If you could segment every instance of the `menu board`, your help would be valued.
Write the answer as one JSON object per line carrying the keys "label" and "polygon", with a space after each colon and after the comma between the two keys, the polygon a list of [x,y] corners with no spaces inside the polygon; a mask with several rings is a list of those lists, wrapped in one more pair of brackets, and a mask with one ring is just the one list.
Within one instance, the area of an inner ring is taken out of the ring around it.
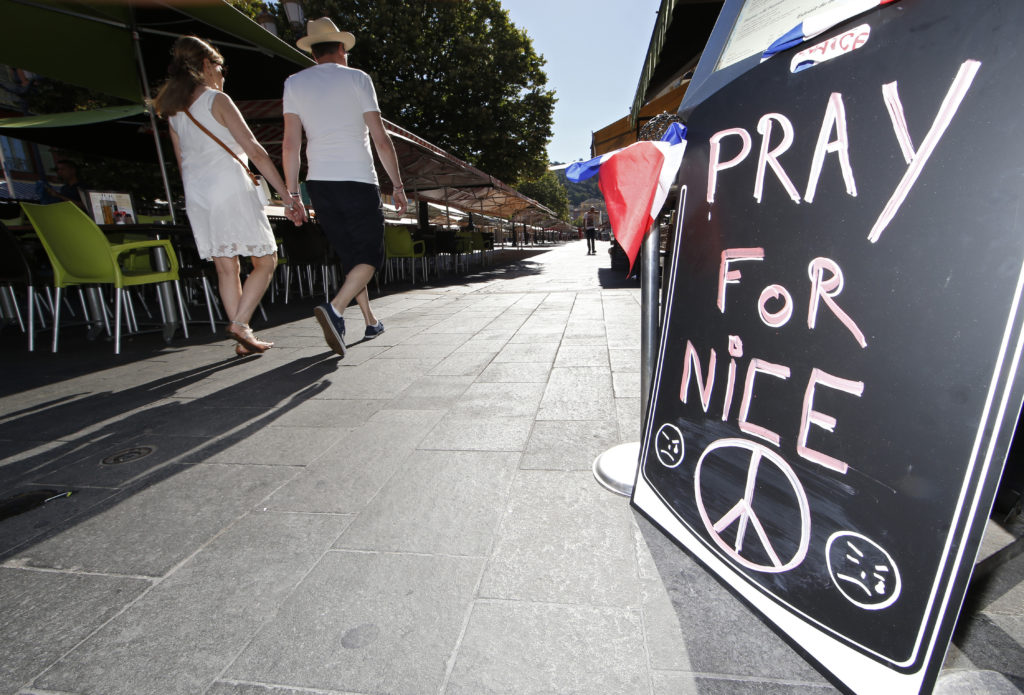
{"label": "menu board", "polygon": [[90,207],[94,221],[98,224],[134,224],[136,220],[131,195],[128,193],[108,191],[89,191],[88,194]]}
{"label": "menu board", "polygon": [[905,0],[856,17],[820,37],[756,66],[696,106],[688,119],[687,151],[681,168],[678,223],[667,281],[663,328],[632,503],[759,613],[843,688],[854,693],[907,693],[930,689],[937,675],[962,601],[1024,394],[1018,372],[1024,340],[1024,141],[1018,129],[1024,96],[1018,35],[1024,26],[1024,3],[1003,0],[980,12],[954,0]]}

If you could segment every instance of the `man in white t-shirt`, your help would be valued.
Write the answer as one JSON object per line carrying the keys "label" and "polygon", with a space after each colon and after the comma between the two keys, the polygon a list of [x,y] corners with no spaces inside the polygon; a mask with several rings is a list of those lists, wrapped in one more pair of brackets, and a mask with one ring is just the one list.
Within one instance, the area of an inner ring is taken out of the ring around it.
{"label": "man in white t-shirt", "polygon": [[345,279],[335,298],[313,309],[329,346],[343,358],[346,351],[343,312],[354,298],[362,311],[366,325],[364,336],[369,340],[385,330],[370,308],[366,286],[384,260],[384,216],[370,142],[371,138],[393,187],[394,204],[401,214],[408,203],[402,183],[394,146],[383,124],[371,78],[363,72],[347,66],[347,52],[356,44],[353,34],[340,31],[328,17],[307,22],[307,35],[297,42],[298,48],[311,53],[318,64],[289,77],[285,82],[283,101],[284,120],[283,165],[286,183],[291,196],[300,196],[298,183],[303,129],[307,138],[307,189],[318,220],[344,267]]}

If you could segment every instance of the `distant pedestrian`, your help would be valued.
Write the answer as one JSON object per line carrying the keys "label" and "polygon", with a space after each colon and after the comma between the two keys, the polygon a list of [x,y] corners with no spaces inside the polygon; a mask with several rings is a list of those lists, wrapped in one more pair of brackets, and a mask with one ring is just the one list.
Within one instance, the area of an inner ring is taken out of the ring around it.
{"label": "distant pedestrian", "polygon": [[600,222],[600,216],[595,207],[591,206],[584,216],[584,225],[588,251],[588,255],[596,254],[596,239],[597,227]]}
{"label": "distant pedestrian", "polygon": [[[227,334],[237,342],[236,355],[262,353],[274,344],[256,338],[248,324],[271,280],[277,264],[277,244],[244,157],[251,159],[269,183],[282,195],[289,219],[302,219],[302,201],[291,201],[284,181],[266,151],[256,140],[233,101],[222,91],[225,79],[224,58],[211,45],[194,36],[182,36],[174,42],[167,80],[153,100],[155,111],[169,121],[171,138],[183,180],[187,212],[200,257],[213,260],[217,271],[219,291],[228,319]],[[241,255],[250,255],[253,267],[242,286],[239,259]]]}
{"label": "distant pedestrian", "polygon": [[347,275],[335,298],[313,309],[328,344],[340,357],[346,354],[344,311],[354,298],[365,321],[364,337],[370,340],[384,331],[383,323],[376,318],[369,304],[367,284],[384,261],[384,215],[370,142],[371,138],[393,188],[394,205],[401,214],[408,206],[394,145],[383,124],[371,78],[362,71],[347,67],[347,53],[356,43],[352,33],[339,31],[331,19],[325,17],[307,22],[307,35],[297,42],[297,47],[312,54],[317,64],[291,76],[285,82],[283,100],[284,121],[283,166],[290,194],[297,199],[303,129],[307,136],[307,188],[317,218],[340,260]]}

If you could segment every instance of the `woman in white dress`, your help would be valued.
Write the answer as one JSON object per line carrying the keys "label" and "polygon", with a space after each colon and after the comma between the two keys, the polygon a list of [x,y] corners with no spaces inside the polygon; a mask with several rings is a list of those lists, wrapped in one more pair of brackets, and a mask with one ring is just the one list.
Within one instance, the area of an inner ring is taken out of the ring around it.
{"label": "woman in white dress", "polygon": [[[289,195],[283,180],[266,151],[256,140],[233,101],[223,91],[225,67],[223,57],[209,44],[194,36],[182,36],[174,44],[167,79],[152,102],[158,115],[169,119],[171,136],[184,184],[187,212],[200,256],[214,261],[218,275],[219,292],[230,322],[227,328],[228,335],[238,342],[235,353],[242,355],[265,351],[273,344],[258,339],[247,324],[271,280],[277,264],[276,243],[261,201],[242,161],[250,158],[269,183],[287,201],[286,216],[301,225],[302,201]],[[253,269],[242,285],[240,278],[240,255],[251,256]],[[192,119],[206,127],[205,133]],[[225,146],[239,158],[232,157]]]}

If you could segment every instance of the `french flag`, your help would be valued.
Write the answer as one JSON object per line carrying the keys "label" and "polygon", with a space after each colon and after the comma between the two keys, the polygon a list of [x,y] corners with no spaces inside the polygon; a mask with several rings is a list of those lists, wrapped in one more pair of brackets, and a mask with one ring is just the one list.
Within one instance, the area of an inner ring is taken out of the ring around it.
{"label": "french flag", "polygon": [[605,200],[609,218],[616,239],[628,256],[631,271],[644,237],[660,213],[680,166],[685,149],[685,126],[673,122],[660,141],[641,141],[587,161],[572,164],[565,170],[569,181],[578,182],[599,174],[599,186]]}

